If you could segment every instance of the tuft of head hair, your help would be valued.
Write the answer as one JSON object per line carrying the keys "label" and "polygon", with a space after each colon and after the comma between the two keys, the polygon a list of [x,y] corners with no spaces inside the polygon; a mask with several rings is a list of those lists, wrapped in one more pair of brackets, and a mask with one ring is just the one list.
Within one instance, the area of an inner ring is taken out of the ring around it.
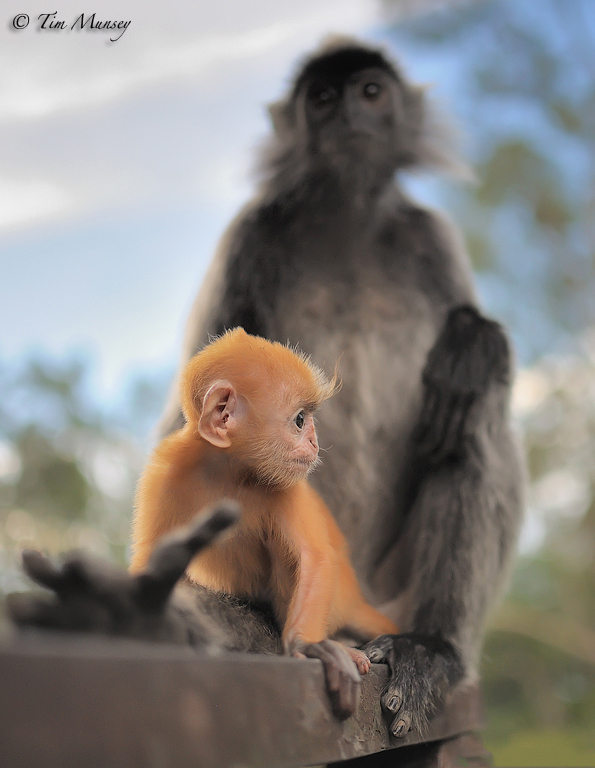
{"label": "tuft of head hair", "polygon": [[372,68],[383,69],[397,81],[402,79],[396,68],[384,55],[380,50],[364,46],[356,40],[348,37],[332,37],[326,39],[321,47],[315,55],[308,58],[301,68],[295,80],[291,96],[295,98],[305,83],[318,77],[326,77],[332,80],[344,80],[363,69]]}
{"label": "tuft of head hair", "polygon": [[265,181],[297,164],[305,142],[296,108],[298,97],[305,84],[313,78],[319,76],[345,78],[365,68],[380,68],[389,74],[399,86],[402,104],[394,163],[396,170],[400,168],[416,169],[427,168],[436,169],[467,180],[474,178],[468,166],[461,158],[458,149],[458,132],[453,123],[431,104],[427,97],[427,86],[410,84],[399,68],[382,49],[366,45],[354,38],[334,35],[326,38],[318,50],[302,62],[294,78],[292,86],[284,98],[268,106],[275,134],[262,154],[261,165]]}
{"label": "tuft of head hair", "polygon": [[210,343],[190,360],[181,376],[181,399],[183,412],[187,421],[195,421],[201,412],[205,393],[216,380],[228,380],[244,398],[252,402],[273,398],[290,401],[297,393],[304,403],[315,409],[339,389],[337,372],[331,380],[305,355],[294,348],[246,333],[243,328],[237,327],[224,333]]}

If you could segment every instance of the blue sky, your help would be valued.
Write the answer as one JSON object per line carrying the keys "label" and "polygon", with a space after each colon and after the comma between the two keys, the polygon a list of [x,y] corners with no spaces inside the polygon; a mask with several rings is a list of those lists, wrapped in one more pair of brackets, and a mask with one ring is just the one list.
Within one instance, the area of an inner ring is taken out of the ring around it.
{"label": "blue sky", "polygon": [[[375,0],[304,0],[300,3],[262,0],[195,2],[174,0],[165,6],[152,0],[103,1],[97,18],[132,21],[120,40],[110,44],[106,31],[39,30],[37,16],[48,8],[37,0],[26,4],[31,24],[21,32],[11,29],[11,19],[25,8],[21,1],[3,3],[0,46],[0,360],[17,361],[35,351],[61,358],[75,350],[93,361],[93,388],[98,399],[115,400],[133,373],[174,368],[186,315],[222,231],[253,189],[252,167],[256,148],[269,131],[265,105],[282,95],[300,58],[330,33],[348,33],[388,45],[413,81],[432,83],[431,96],[459,110],[467,154],[473,159],[481,131],[474,131],[473,99],[461,98],[469,85],[468,58],[455,46],[419,46],[405,36],[391,35]],[[447,200],[455,182],[421,180],[413,183],[414,191],[430,202]],[[96,8],[85,0],[65,0],[57,17],[70,25],[81,12],[90,13]],[[498,288],[484,280],[488,301],[488,310],[497,309]]]}
{"label": "blue sky", "polygon": [[[38,30],[37,15],[48,10],[44,3],[27,2],[30,27],[14,32],[10,20],[25,7],[13,1],[3,3],[0,36],[0,360],[14,361],[36,349],[60,357],[76,349],[94,358],[98,395],[112,397],[132,371],[175,364],[186,314],[220,234],[252,189],[251,168],[255,148],[268,129],[265,105],[282,94],[297,60],[330,32],[363,33],[379,25],[378,5],[367,0],[304,0],[298,4],[261,0],[210,2],[102,2],[98,18],[132,21],[120,40],[110,44],[104,31]],[[71,24],[81,12],[91,13],[97,7],[68,0],[55,18]]]}
{"label": "blue sky", "polygon": [[[433,83],[431,94],[450,111],[458,109],[467,155],[475,161],[489,137],[489,125],[508,121],[511,135],[528,130],[548,148],[554,140],[567,165],[578,168],[568,179],[589,178],[590,162],[549,134],[538,115],[511,106],[481,115],[470,89],[472,63],[481,53],[481,36],[469,35],[462,45],[420,45],[404,35],[391,34],[375,0],[303,0],[299,2],[256,0],[214,2],[173,0],[165,6],[152,0],[103,0],[98,18],[132,21],[118,42],[109,43],[110,32],[38,29],[37,15],[48,8],[38,0],[27,2],[30,27],[15,32],[10,21],[25,8],[21,0],[4,1],[0,29],[0,360],[15,361],[35,350],[61,357],[75,349],[94,359],[94,384],[100,398],[114,396],[132,372],[175,366],[185,316],[222,231],[252,190],[253,154],[268,130],[266,104],[281,96],[298,61],[330,32],[348,33],[387,44],[414,81]],[[512,287],[488,275],[478,282],[488,311],[500,316]],[[540,3],[530,0],[505,7],[543,30],[557,50],[561,32],[536,12]],[[413,187],[427,201],[448,203],[456,182],[421,181]],[[526,244],[524,228],[514,242],[513,228],[506,226],[511,253],[537,254],[526,260],[525,269],[540,269],[539,243]],[[86,0],[62,0],[59,17],[70,25],[81,12],[90,13],[96,8]],[[523,311],[543,314],[543,298],[537,291]],[[521,359],[526,358],[522,338],[515,336]],[[497,15],[502,5],[486,3],[484,7]],[[545,346],[553,330],[544,326]]]}
{"label": "blue sky", "polygon": [[[468,156],[473,160],[482,153],[479,142],[486,139],[486,123],[509,120],[513,131],[527,128],[551,142],[538,117],[511,111],[478,115],[475,100],[468,94],[471,64],[458,46],[423,46],[389,32],[375,0],[271,0],[169,1],[166,5],[152,0],[101,0],[101,19],[132,20],[119,42],[110,43],[103,31],[36,31],[37,16],[49,7],[37,0],[4,0],[0,14],[0,363],[16,363],[36,351],[61,359],[74,352],[91,360],[91,395],[108,409],[121,401],[132,378],[140,372],[174,371],[185,318],[222,231],[251,192],[254,151],[269,129],[265,105],[282,95],[298,61],[330,32],[348,33],[388,45],[413,81],[434,84],[430,94],[450,112],[458,109]],[[447,202],[457,182],[421,180],[409,184],[426,202]],[[484,277],[479,287],[490,313],[505,303],[511,286]],[[523,269],[538,268],[539,243],[528,244],[508,226],[506,236],[529,261]],[[61,0],[60,17],[71,23],[82,12],[91,13],[97,8],[86,0]],[[25,9],[32,21],[27,29],[13,32],[10,20]],[[528,293],[521,309],[532,316],[542,297]],[[519,14],[535,13],[539,1],[527,0],[514,5]],[[578,156],[574,178],[588,177],[591,165]],[[482,52],[480,40],[470,38],[465,42]],[[524,279],[522,262],[514,269]]]}

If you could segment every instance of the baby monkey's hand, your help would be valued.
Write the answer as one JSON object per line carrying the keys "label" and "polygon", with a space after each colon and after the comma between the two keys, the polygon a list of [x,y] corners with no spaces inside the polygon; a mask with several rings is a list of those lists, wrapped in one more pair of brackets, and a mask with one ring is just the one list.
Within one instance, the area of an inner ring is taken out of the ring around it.
{"label": "baby monkey's hand", "polygon": [[335,715],[342,720],[354,714],[359,698],[361,683],[360,673],[365,674],[371,669],[371,663],[364,653],[333,640],[326,639],[316,643],[305,644],[294,641],[289,652],[293,656],[299,658],[315,658],[322,661],[325,674],[327,688]]}

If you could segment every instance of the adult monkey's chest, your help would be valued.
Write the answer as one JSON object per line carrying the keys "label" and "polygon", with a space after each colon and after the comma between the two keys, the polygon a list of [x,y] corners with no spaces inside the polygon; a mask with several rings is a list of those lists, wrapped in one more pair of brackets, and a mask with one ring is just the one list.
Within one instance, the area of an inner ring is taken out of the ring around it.
{"label": "adult monkey's chest", "polygon": [[410,435],[418,416],[421,399],[421,374],[429,350],[435,339],[435,322],[427,298],[408,281],[395,279],[395,269],[390,276],[370,259],[358,268],[326,264],[295,281],[283,294],[277,337],[295,344],[329,375],[338,363],[342,389],[316,414],[323,464],[311,479],[329,505],[350,543],[355,567],[362,579],[367,580],[382,541],[378,540],[379,532],[388,530],[383,520],[398,524],[399,510],[395,508],[395,483],[405,476],[410,444]]}
{"label": "adult monkey's chest", "polygon": [[[282,245],[287,268],[285,277],[279,286],[275,316],[278,327],[273,330],[279,340],[296,344],[330,375],[338,361],[343,385],[342,396],[331,401],[352,402],[351,410],[360,410],[369,400],[383,398],[386,419],[394,425],[401,407],[419,388],[421,370],[436,334],[435,308],[419,284],[415,253],[406,236],[407,228],[391,222],[386,226],[368,225],[343,215],[312,226],[300,241],[289,239]],[[383,231],[389,231],[390,237],[383,236]]]}
{"label": "adult monkey's chest", "polygon": [[[296,344],[330,376],[338,363],[342,389],[320,412],[321,431],[326,430],[324,412],[334,410],[334,404],[340,405],[349,418],[351,422],[363,439],[384,438],[387,432],[393,433],[409,420],[412,406],[419,400],[421,374],[428,352],[435,340],[435,323],[427,298],[410,284],[390,280],[369,262],[360,272],[343,273],[326,268],[323,275],[312,275],[294,285],[282,299],[284,310],[279,316],[281,322],[278,337]],[[333,445],[337,438],[333,433]]]}

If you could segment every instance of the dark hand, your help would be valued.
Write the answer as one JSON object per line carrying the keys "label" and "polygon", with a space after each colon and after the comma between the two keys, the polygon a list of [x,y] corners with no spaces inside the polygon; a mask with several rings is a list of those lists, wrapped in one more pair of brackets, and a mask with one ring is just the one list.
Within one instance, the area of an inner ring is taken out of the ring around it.
{"label": "dark hand", "polygon": [[441,705],[449,689],[462,678],[463,670],[458,656],[450,644],[440,639],[411,634],[397,635],[384,635],[366,644],[363,649],[372,662],[388,664],[391,676],[381,700],[382,705],[392,716],[390,731],[395,737],[404,737],[412,728],[423,734],[429,719]]}
{"label": "dark hand", "polygon": [[430,353],[423,373],[424,397],[419,423],[413,434],[420,455],[435,464],[451,457],[459,456],[464,449],[467,438],[474,433],[482,400],[493,382],[507,383],[509,376],[509,351],[507,339],[498,324],[481,316],[477,310],[469,305],[450,310],[443,330]]}
{"label": "dark hand", "polygon": [[59,566],[39,552],[31,550],[23,552],[24,571],[37,583],[52,590],[53,595],[47,596],[26,593],[9,595],[7,599],[8,613],[18,626],[141,638],[169,642],[188,643],[188,631],[181,613],[170,608],[168,602],[174,588],[193,556],[238,519],[239,510],[236,504],[225,502],[217,505],[209,514],[201,513],[199,521],[163,540],[156,548],[144,572],[131,577],[125,570],[79,552],[68,553]]}

